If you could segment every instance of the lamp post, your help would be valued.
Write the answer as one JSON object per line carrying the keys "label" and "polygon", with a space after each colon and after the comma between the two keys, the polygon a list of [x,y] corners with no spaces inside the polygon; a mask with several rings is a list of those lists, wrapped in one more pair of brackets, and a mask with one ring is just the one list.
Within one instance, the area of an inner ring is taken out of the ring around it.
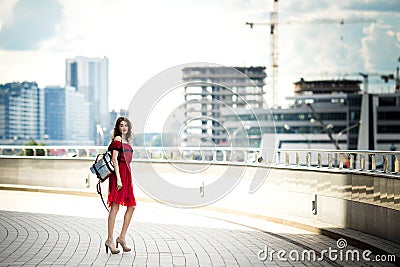
{"label": "lamp post", "polygon": [[233,142],[237,137],[237,134],[244,128],[245,130],[249,130],[251,127],[248,125],[242,125],[238,127],[237,127],[233,133],[232,134],[232,144]]}
{"label": "lamp post", "polygon": [[336,141],[332,136],[333,132],[332,130],[333,126],[331,123],[327,124],[322,120],[320,116],[315,110],[313,106],[309,103],[307,103],[307,107],[311,110],[315,118],[320,124],[325,132],[327,133],[330,140],[338,151],[340,148]]}
{"label": "lamp post", "polygon": [[336,138],[335,136],[335,141],[338,145],[338,140],[341,135],[346,132],[347,132],[352,129],[360,125],[361,123],[361,121],[358,122],[352,125],[347,127],[341,131],[337,133]]}
{"label": "lamp post", "polygon": [[96,125],[97,136],[96,137],[96,145],[104,145],[104,132],[103,128],[98,122]]}

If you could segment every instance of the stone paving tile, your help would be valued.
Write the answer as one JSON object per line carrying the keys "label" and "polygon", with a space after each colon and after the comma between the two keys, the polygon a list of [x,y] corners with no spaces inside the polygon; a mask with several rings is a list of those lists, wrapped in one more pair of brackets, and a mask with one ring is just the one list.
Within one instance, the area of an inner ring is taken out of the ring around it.
{"label": "stone paving tile", "polygon": [[[264,261],[258,259],[257,255],[260,250],[267,248],[269,252],[283,250],[288,253],[292,250],[300,252],[306,250],[321,251],[329,247],[336,248],[336,241],[325,236],[310,234],[269,233],[265,231],[229,229],[184,225],[161,224],[149,222],[134,222],[128,232],[127,241],[132,248],[132,252],[113,255],[105,253],[106,219],[85,218],[70,216],[8,211],[0,210],[0,266],[266,266],[351,266],[395,266],[387,263],[383,264],[362,261],[358,262],[350,262],[342,260],[330,261],[326,257],[321,261],[279,261],[276,254],[272,260],[268,259]],[[361,251],[349,245],[346,249]],[[117,221],[116,227],[121,227],[121,221]]]}

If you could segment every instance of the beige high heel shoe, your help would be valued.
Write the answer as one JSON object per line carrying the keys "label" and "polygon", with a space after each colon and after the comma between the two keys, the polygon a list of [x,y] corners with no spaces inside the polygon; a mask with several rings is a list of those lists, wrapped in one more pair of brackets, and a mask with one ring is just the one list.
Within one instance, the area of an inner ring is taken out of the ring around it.
{"label": "beige high heel shoe", "polygon": [[106,253],[108,254],[108,250],[109,248],[112,254],[117,254],[121,251],[118,249],[114,249],[114,251],[112,247],[111,249],[111,247],[107,242],[106,240],[105,245],[106,249]]}
{"label": "beige high heel shoe", "polygon": [[118,244],[121,244],[122,247],[124,252],[130,252],[131,250],[132,249],[126,246],[126,242],[125,239],[123,239],[119,237],[117,237],[116,242],[116,246],[118,249]]}

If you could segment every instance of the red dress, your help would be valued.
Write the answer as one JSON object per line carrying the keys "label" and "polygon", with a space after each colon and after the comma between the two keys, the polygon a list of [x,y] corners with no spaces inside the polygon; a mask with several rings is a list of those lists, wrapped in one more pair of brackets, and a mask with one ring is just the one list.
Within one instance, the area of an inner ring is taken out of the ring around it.
{"label": "red dress", "polygon": [[111,207],[111,203],[116,203],[125,206],[136,206],[136,203],[133,191],[132,178],[130,164],[132,160],[132,154],[133,150],[130,144],[122,143],[122,154],[121,151],[121,141],[112,141],[108,148],[109,152],[115,150],[119,151],[119,170],[122,184],[122,188],[119,190],[116,189],[117,183],[117,178],[115,173],[109,177],[109,187],[108,202],[108,206]]}

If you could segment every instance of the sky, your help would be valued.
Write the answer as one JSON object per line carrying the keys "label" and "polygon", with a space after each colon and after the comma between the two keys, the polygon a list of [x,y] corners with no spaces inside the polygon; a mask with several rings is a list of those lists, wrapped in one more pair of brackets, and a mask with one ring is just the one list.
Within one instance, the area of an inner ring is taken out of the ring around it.
{"label": "sky", "polygon": [[[109,99],[110,109],[127,109],[136,92],[145,82],[166,69],[183,64],[197,62],[208,62],[228,66],[266,66],[269,77],[271,68],[271,40],[268,26],[255,26],[252,30],[245,22],[268,22],[273,8],[273,0],[84,0],[0,0],[0,84],[16,81],[36,81],[41,88],[50,85],[65,85],[65,59],[78,56],[93,57],[107,57],[109,61]],[[380,74],[395,73],[396,67],[400,66],[400,0],[279,0],[278,53],[279,57],[278,104],[283,102],[285,97],[293,94],[293,83],[299,80],[354,78],[362,80],[358,72],[369,73],[371,88],[375,84],[375,90],[393,90],[394,81],[384,84],[380,78]],[[265,89],[270,88],[271,82],[268,77]],[[330,19],[331,23],[323,23],[320,19]],[[346,23],[340,24],[341,18]],[[266,94],[267,102],[270,96]]]}

